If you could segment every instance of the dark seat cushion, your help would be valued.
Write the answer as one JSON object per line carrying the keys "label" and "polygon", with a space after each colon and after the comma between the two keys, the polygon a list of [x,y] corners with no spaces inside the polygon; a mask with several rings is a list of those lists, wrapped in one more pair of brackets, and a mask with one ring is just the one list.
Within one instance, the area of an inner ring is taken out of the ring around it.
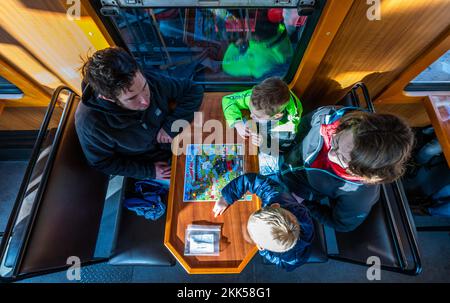
{"label": "dark seat cushion", "polygon": [[315,236],[311,246],[311,254],[307,262],[308,263],[323,263],[328,261],[327,250],[326,239],[324,230],[323,225],[318,222],[317,220],[313,219],[315,232]]}
{"label": "dark seat cushion", "polygon": [[[166,214],[155,221],[146,219],[127,209],[122,206],[119,211],[115,242],[109,264],[116,265],[137,265],[160,266],[172,266],[176,263],[170,252],[164,245],[165,220]],[[125,184],[127,184],[125,191],[129,191],[133,185],[135,180],[129,178]]]}
{"label": "dark seat cushion", "polygon": [[[336,233],[337,242],[339,247],[339,253],[337,257],[361,263],[366,263],[367,259],[372,256],[379,257],[382,265],[394,268],[401,268],[400,259],[405,259],[406,269],[414,268],[420,260],[415,260],[413,253],[412,239],[409,239],[407,234],[408,228],[403,222],[400,206],[400,194],[396,192],[394,184],[383,185],[383,189],[380,196],[380,200],[373,206],[369,215],[363,223],[353,231],[346,233]],[[392,211],[392,217],[388,214]]]}
{"label": "dark seat cushion", "polygon": [[339,249],[339,257],[365,263],[370,256],[377,256],[381,259],[381,264],[388,266],[399,267],[396,251],[385,213],[384,205],[380,201],[374,205],[369,215],[364,222],[353,231],[345,233],[341,232],[336,232],[336,236]]}
{"label": "dark seat cushion", "polygon": [[113,265],[141,265],[164,266],[171,266],[175,265],[175,261],[168,250],[164,245],[164,232],[165,216],[155,221],[148,220],[126,209],[122,209],[119,229],[113,253],[109,263]]}

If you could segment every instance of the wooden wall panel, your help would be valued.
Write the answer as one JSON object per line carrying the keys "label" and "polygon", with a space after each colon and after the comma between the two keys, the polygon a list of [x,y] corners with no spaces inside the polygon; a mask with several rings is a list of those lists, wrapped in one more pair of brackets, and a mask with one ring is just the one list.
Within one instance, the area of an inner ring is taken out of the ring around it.
{"label": "wooden wall panel", "polygon": [[[0,116],[0,131],[7,130],[38,130],[40,127],[45,115],[47,108],[45,107],[5,107],[3,112]],[[62,113],[62,108],[56,106],[55,110],[55,114],[54,114],[50,124],[50,128],[56,128],[59,122],[59,119]]]}
{"label": "wooden wall panel", "polygon": [[381,0],[381,21],[369,21],[366,16],[369,5],[364,1],[355,1],[351,9],[315,74],[303,97],[307,110],[322,105],[334,103],[341,98],[356,81],[363,81],[368,85],[371,95],[375,97],[397,77],[426,50],[432,45],[435,39],[448,30],[450,23],[450,1],[444,0],[424,1],[420,0]]}
{"label": "wooden wall panel", "polygon": [[[432,64],[450,49],[450,27],[448,27],[446,32],[435,40],[435,42],[424,52],[420,56],[417,60],[406,68],[397,79],[390,84],[377,98],[375,101],[378,103],[423,103],[425,97],[431,93],[427,91],[421,92],[408,92],[403,89],[419,74]],[[448,95],[448,92],[436,92],[434,93]]]}
{"label": "wooden wall panel", "polygon": [[321,62],[332,42],[340,27],[352,6],[354,0],[328,0],[321,14],[319,21],[309,42],[308,46],[298,67],[295,75],[290,85],[298,95],[302,95],[313,78],[314,74]]}
{"label": "wooden wall panel", "polygon": [[376,112],[379,113],[394,114],[402,118],[412,127],[424,127],[430,125],[430,119],[427,113],[426,109],[422,103],[398,104],[377,104],[376,102],[375,107]]}

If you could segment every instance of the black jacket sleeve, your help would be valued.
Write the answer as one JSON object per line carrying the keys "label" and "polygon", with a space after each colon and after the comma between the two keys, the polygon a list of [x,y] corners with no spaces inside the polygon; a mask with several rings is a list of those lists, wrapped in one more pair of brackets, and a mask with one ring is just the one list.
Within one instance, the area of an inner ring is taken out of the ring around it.
{"label": "black jacket sleeve", "polygon": [[[104,134],[100,132],[93,133],[92,130],[87,129],[79,130],[77,129],[79,139],[84,153],[89,164],[96,169],[106,174],[113,175],[119,175],[136,178],[137,179],[154,178],[155,174],[154,164],[150,160],[140,156],[120,155],[114,151],[114,145],[115,143]],[[92,128],[96,129],[95,124]]]}
{"label": "black jacket sleeve", "polygon": [[254,173],[247,173],[233,180],[222,189],[222,196],[229,205],[238,200],[247,192],[257,195],[261,199],[263,207],[271,203],[274,198],[279,196],[282,192],[279,184],[276,182],[264,176]]}
{"label": "black jacket sleeve", "polygon": [[335,199],[331,199],[330,206],[321,204],[317,201],[306,201],[304,202],[313,217],[323,224],[331,227],[340,232],[348,232],[357,228],[366,218],[369,214],[372,207],[379,199],[379,185],[368,190],[364,190],[363,192],[340,195]]}
{"label": "black jacket sleeve", "polygon": [[190,79],[179,79],[171,77],[161,76],[157,79],[161,89],[169,100],[173,100],[177,103],[174,111],[167,116],[162,126],[162,127],[173,139],[179,132],[172,132],[171,128],[174,121],[179,120],[184,120],[191,122],[194,116],[194,112],[198,110],[202,102],[203,96],[203,87],[199,85],[195,85]]}

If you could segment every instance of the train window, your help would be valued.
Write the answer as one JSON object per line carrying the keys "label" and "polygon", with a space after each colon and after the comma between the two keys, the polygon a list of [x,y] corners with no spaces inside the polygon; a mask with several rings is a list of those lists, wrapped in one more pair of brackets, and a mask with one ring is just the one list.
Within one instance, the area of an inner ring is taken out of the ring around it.
{"label": "train window", "polygon": [[450,91],[450,51],[448,51],[436,61],[428,67],[413,80],[411,82],[405,89],[407,91]]}
{"label": "train window", "polygon": [[263,79],[272,76],[278,76],[287,79],[293,76],[300,60],[296,57],[300,56],[305,47],[306,32],[313,32],[307,28],[313,27],[317,21],[315,16],[299,16],[296,9],[240,8],[236,9],[210,8],[183,8],[139,9],[120,9],[120,15],[111,17],[114,25],[126,45],[144,68],[157,68],[173,76],[192,77],[196,82],[206,84],[221,84],[238,83],[247,84],[259,82]]}
{"label": "train window", "polygon": [[23,92],[16,86],[5,79],[1,77],[0,78],[0,99],[21,99],[23,96]]}

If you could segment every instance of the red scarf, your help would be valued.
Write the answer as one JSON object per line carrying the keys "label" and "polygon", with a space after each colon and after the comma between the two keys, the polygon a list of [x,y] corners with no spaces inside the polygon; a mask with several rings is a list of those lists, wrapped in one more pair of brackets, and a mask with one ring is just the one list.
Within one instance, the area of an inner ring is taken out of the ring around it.
{"label": "red scarf", "polygon": [[340,123],[339,119],[331,124],[322,124],[320,129],[320,133],[323,138],[323,145],[321,150],[311,165],[312,169],[313,168],[323,169],[334,173],[338,176],[349,181],[362,181],[362,178],[349,174],[346,170],[339,165],[329,160],[328,155],[331,145],[331,138],[335,133]]}

